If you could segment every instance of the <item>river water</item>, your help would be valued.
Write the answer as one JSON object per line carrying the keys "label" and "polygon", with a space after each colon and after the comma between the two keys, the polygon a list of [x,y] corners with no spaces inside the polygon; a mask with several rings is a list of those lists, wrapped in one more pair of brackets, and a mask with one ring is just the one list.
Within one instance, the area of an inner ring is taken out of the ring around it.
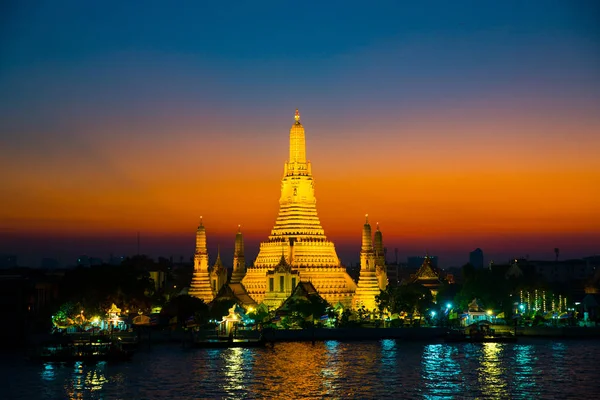
{"label": "river water", "polygon": [[600,399],[600,341],[574,341],[526,340],[513,344],[436,344],[410,343],[392,340],[369,342],[276,343],[273,348],[247,349],[183,349],[176,345],[155,346],[137,353],[130,363],[85,365],[76,364],[64,365],[33,363],[16,356],[3,357],[0,363],[1,388],[0,399],[109,399],[276,398],[280,399],[329,398],[466,399],[470,398],[561,399]]}

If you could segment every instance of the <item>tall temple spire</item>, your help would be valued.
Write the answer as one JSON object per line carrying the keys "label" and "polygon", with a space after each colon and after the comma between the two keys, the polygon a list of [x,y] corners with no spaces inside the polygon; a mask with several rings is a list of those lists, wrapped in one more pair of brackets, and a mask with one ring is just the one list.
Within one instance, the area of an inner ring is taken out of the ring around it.
{"label": "tall temple spire", "polygon": [[215,266],[219,266],[218,265],[222,266],[222,263],[220,255],[220,245],[218,245],[217,254],[217,258],[215,264]]}
{"label": "tall temple spire", "polygon": [[371,229],[368,219],[368,214],[366,214],[362,232],[362,243],[360,255],[360,263],[361,265],[357,287],[353,301],[353,308],[365,307],[368,311],[376,308],[376,296],[380,294],[380,289],[376,271],[376,258],[373,249],[373,243]]}
{"label": "tall temple spire", "polygon": [[377,227],[376,231],[374,235],[374,247],[375,259],[376,273],[378,281],[379,287],[381,290],[385,290],[387,286],[388,281],[387,274],[387,268],[385,258],[385,251],[383,243],[382,233],[379,228],[379,223],[377,223]]}
{"label": "tall temple spire", "polygon": [[364,226],[363,224],[362,239],[362,245],[361,252],[373,252],[371,227],[368,220],[368,214],[365,215],[366,220]]}
{"label": "tall temple spire", "polygon": [[379,228],[379,223],[377,223],[377,227],[376,231],[374,235],[374,249],[375,253],[378,258],[383,258],[384,254],[383,242],[382,238],[382,234]]}
{"label": "tall temple spire", "polygon": [[220,255],[220,246],[218,246],[217,254],[217,258],[215,263],[210,273],[210,279],[213,298],[215,297],[220,290],[222,286],[226,284],[227,280],[227,271],[222,262]]}
{"label": "tall temple spire", "polygon": [[194,271],[192,280],[189,291],[190,295],[203,299],[207,303],[211,301],[214,297],[210,282],[207,245],[206,232],[203,222],[202,217],[200,217],[200,222],[196,232],[196,247],[194,257]]}
{"label": "tall temple spire", "polygon": [[243,256],[244,254],[244,247],[243,236],[241,230],[241,225],[238,225],[238,230],[236,234],[235,241],[234,251],[234,255],[239,256]]}
{"label": "tall temple spire", "polygon": [[259,253],[253,265],[248,267],[246,275],[242,283],[252,298],[259,303],[264,300],[268,281],[265,274],[277,266],[283,255],[291,269],[301,274],[303,280],[312,281],[315,287],[324,298],[332,304],[343,303],[349,307],[351,303],[351,298],[356,286],[339,261],[334,245],[326,236],[317,213],[315,190],[310,164],[306,157],[305,134],[304,126],[300,122],[300,112],[296,110],[293,123],[289,132],[289,156],[284,165],[284,172],[282,177],[278,216],[267,240],[261,243]]}
{"label": "tall temple spire", "polygon": [[[203,225],[202,217],[200,217],[200,222],[196,234],[196,249],[195,253],[199,261],[201,261],[198,256],[206,256],[206,260],[208,260],[208,257],[206,241],[206,231]],[[198,268],[206,266],[206,270],[208,267],[207,261],[206,263],[196,263],[196,268]]]}
{"label": "tall temple spire", "polygon": [[288,166],[288,171],[294,171],[299,172],[307,170],[306,163],[305,132],[304,128],[300,122],[300,115],[298,109],[296,109],[295,118],[294,116],[295,121],[290,130],[290,144]]}
{"label": "tall temple spire", "polygon": [[238,225],[238,231],[235,238],[234,254],[233,261],[233,269],[231,277],[231,283],[239,283],[244,277],[246,272],[243,236],[241,232],[241,227],[242,226]]}

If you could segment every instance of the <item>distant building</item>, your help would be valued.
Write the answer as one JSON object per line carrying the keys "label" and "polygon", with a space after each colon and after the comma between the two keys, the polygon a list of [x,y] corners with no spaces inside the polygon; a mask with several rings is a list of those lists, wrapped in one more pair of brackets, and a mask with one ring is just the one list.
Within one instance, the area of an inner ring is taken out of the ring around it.
{"label": "distant building", "polygon": [[484,259],[483,252],[480,248],[476,248],[476,249],[469,253],[469,262],[474,268],[479,269],[483,269],[484,265]]}
{"label": "distant building", "polygon": [[410,276],[410,272],[417,272],[415,271],[407,271],[407,263],[399,263],[393,262],[395,263],[387,264],[387,271],[388,281],[391,286],[395,286],[399,285],[403,278],[406,278]]}
{"label": "distant building", "polygon": [[498,273],[504,273],[506,278],[513,278],[522,279],[525,281],[542,281],[552,285],[560,285],[561,289],[569,292],[576,297],[584,295],[586,286],[594,276],[600,269],[600,259],[586,258],[584,259],[576,259],[556,261],[517,259],[512,260],[508,265],[493,265],[492,270]]}
{"label": "distant building", "polygon": [[442,285],[442,281],[436,271],[436,268],[432,264],[431,258],[426,255],[423,259],[423,263],[417,272],[411,277],[410,282],[419,284],[430,290],[435,302],[437,295],[439,289]]}
{"label": "distant building", "polygon": [[571,281],[581,281],[593,275],[596,269],[596,267],[600,265],[588,259],[571,259],[573,260],[555,261],[529,261],[528,263],[534,266],[536,274],[543,277],[548,282],[565,283]]}
{"label": "distant building", "polygon": [[103,265],[103,263],[104,263],[102,259],[97,257],[89,257],[86,255],[82,255],[77,258],[77,262],[76,265],[84,267],[97,266]]}

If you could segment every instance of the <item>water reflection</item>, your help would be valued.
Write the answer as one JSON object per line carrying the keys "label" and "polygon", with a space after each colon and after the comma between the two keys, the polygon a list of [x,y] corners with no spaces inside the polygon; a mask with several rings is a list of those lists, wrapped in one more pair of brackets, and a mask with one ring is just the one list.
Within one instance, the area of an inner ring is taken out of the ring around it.
{"label": "water reflection", "polygon": [[325,348],[326,362],[320,373],[322,380],[322,384],[326,395],[333,395],[339,389],[338,384],[340,375],[339,366],[339,342],[334,340],[324,342]]}
{"label": "water reflection", "polygon": [[100,362],[92,366],[83,364],[82,362],[74,363],[70,379],[65,382],[64,389],[66,394],[69,399],[83,399],[87,393],[101,390],[108,381],[105,375],[106,362]]}
{"label": "water reflection", "polygon": [[104,374],[104,371],[106,363],[104,362],[99,362],[94,369],[87,372],[85,380],[86,390],[95,391],[102,389],[104,385],[108,381]]}
{"label": "water reflection", "polygon": [[599,391],[595,361],[600,349],[600,342],[562,342],[540,341],[532,344],[423,344],[384,340],[358,343],[330,341],[318,343],[277,343],[274,348],[182,351],[180,347],[157,347],[150,352],[139,352],[131,363],[115,364],[37,364],[0,361],[0,366],[14,377],[2,398],[62,399],[115,398],[129,399],[222,398],[511,398],[531,399],[542,398],[596,398]]}
{"label": "water reflection", "polygon": [[279,398],[321,397],[326,395],[329,389],[322,384],[322,371],[328,368],[328,357],[324,342],[313,345],[306,343],[295,343],[293,345],[287,344],[276,344],[274,348],[262,351],[255,361],[255,373],[268,378],[255,381],[252,388],[257,397],[270,397],[275,395]]}
{"label": "water reflection", "polygon": [[508,397],[507,386],[507,382],[505,378],[504,369],[502,365],[501,355],[504,345],[496,343],[483,343],[480,361],[480,366],[478,370],[478,379],[480,391],[486,396],[490,396],[493,398],[504,398]]}
{"label": "water reflection", "polygon": [[223,359],[224,363],[223,368],[223,372],[225,379],[223,388],[227,394],[233,397],[239,397],[240,393],[246,389],[245,384],[251,380],[252,378],[249,373],[252,369],[253,359],[252,353],[250,349],[236,348],[231,348],[223,351]]}
{"label": "water reflection", "polygon": [[422,360],[422,380],[426,389],[428,394],[427,398],[452,398],[462,392],[462,381],[460,364],[455,360],[459,356],[457,347],[442,344],[424,345]]}
{"label": "water reflection", "polygon": [[381,372],[384,376],[388,375],[395,376],[397,372],[397,366],[398,362],[397,357],[397,345],[395,340],[385,339],[380,342],[381,344],[380,358],[381,360]]}
{"label": "water reflection", "polygon": [[566,371],[564,367],[565,361],[565,351],[566,347],[564,343],[560,342],[553,342],[552,344],[551,351],[553,360],[554,370],[557,382],[561,382],[566,381],[569,377],[569,371]]}
{"label": "water reflection", "polygon": [[514,345],[514,365],[512,369],[514,380],[515,388],[517,392],[526,393],[536,393],[537,382],[536,381],[536,374],[534,369],[537,359],[535,355],[535,349],[534,345]]}
{"label": "water reflection", "polygon": [[55,378],[55,366],[51,363],[45,363],[44,365],[44,369],[41,374],[42,380],[47,381],[53,381]]}

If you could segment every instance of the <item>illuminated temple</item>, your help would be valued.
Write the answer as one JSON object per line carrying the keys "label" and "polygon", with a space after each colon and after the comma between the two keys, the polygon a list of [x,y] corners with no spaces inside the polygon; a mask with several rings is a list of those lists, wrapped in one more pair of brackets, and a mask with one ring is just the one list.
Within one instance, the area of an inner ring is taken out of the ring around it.
{"label": "illuminated temple", "polygon": [[[236,237],[233,272],[229,283],[224,280],[220,258],[213,268],[208,268],[208,254],[206,250],[206,233],[201,221],[197,233],[194,274],[189,293],[210,302],[222,293],[237,293],[237,299],[249,299],[255,304],[263,303],[269,307],[277,307],[288,297],[299,282],[310,282],[321,296],[332,305],[340,304],[346,307],[364,306],[369,309],[375,308],[375,297],[387,284],[381,232],[377,228],[374,247],[370,235],[370,225],[367,233],[363,228],[363,243],[361,249],[361,270],[358,285],[353,281],[339,261],[333,242],[328,240],[322,227],[317,213],[313,179],[310,161],[306,159],[305,131],[296,109],[295,120],[290,130],[288,160],[284,165],[278,216],[268,238],[260,244],[260,251],[254,263],[246,269],[241,231]],[[220,290],[227,285],[229,290]]]}

